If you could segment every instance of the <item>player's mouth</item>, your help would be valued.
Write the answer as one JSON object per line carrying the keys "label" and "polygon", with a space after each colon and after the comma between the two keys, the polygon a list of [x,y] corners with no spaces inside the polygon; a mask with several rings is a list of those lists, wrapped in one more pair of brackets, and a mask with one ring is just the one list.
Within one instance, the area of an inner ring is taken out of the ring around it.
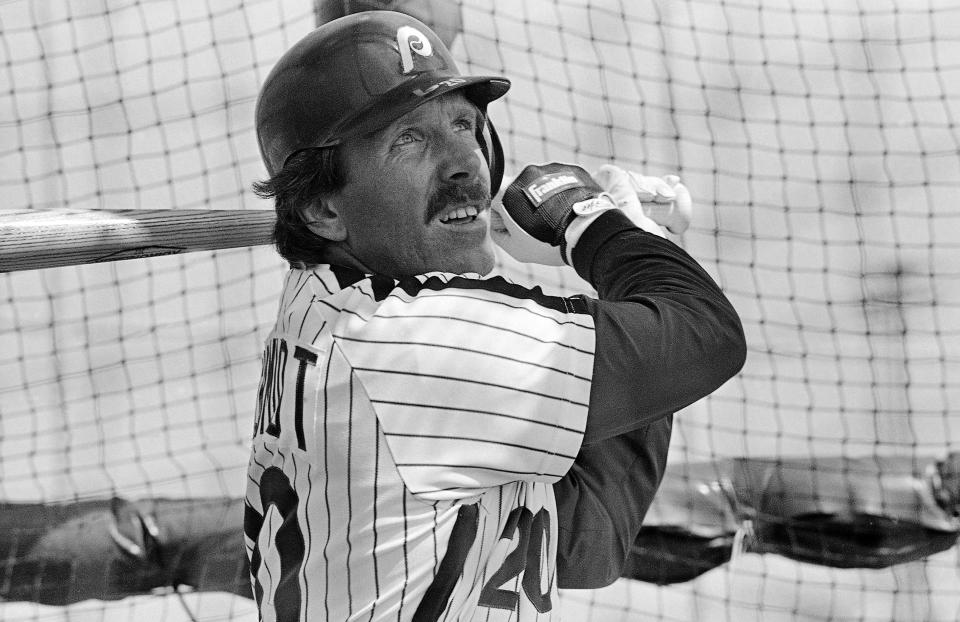
{"label": "player's mouth", "polygon": [[487,210],[486,206],[473,204],[462,205],[448,207],[437,216],[437,220],[444,225],[453,226],[468,225],[478,220],[481,216]]}
{"label": "player's mouth", "polygon": [[490,201],[490,193],[486,183],[479,177],[468,184],[452,183],[441,183],[432,191],[427,200],[425,216],[425,223],[438,222],[442,226],[453,228],[469,227],[475,223],[487,223],[488,219],[484,214],[489,211]]}

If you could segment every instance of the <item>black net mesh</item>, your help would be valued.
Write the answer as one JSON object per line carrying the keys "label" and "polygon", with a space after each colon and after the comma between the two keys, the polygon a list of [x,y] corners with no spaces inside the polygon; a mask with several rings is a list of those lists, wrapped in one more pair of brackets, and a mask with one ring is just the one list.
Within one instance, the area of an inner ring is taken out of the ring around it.
{"label": "black net mesh", "polygon": [[[490,109],[505,146],[508,174],[531,162],[572,161],[591,171],[607,161],[652,175],[679,174],[695,199],[693,223],[680,241],[718,279],[742,315],[749,345],[748,364],[737,378],[678,416],[670,465],[691,496],[714,480],[689,465],[721,465],[734,458],[786,460],[807,465],[815,495],[799,520],[831,538],[864,523],[858,499],[900,474],[923,483],[930,464],[958,448],[960,428],[951,415],[960,401],[960,214],[955,205],[960,187],[960,7],[949,1],[784,0],[464,0],[381,3],[463,25],[451,48],[465,72],[507,74],[514,88]],[[0,275],[0,502],[51,505],[97,499],[241,497],[262,340],[272,320],[284,266],[269,246]],[[253,132],[253,108],[259,84],[284,49],[314,26],[315,8],[309,0],[104,0],[97,2],[6,0],[0,4],[0,191],[4,208],[264,209],[249,187],[264,175]],[[921,560],[880,569],[845,568],[777,555],[749,554],[750,535],[738,516],[712,534],[697,533],[695,505],[684,506],[682,496],[659,499],[650,519],[672,521],[655,539],[682,560],[664,573],[698,567],[697,578],[670,585],[624,579],[608,589],[565,594],[566,620],[954,620],[960,612],[956,548],[935,546]],[[190,619],[256,619],[249,600],[224,593],[187,594],[187,609],[165,595],[89,602],[64,607],[0,601],[0,619],[35,620]],[[16,565],[39,528],[20,523],[1,534],[0,587],[8,598],[26,573]],[[582,291],[586,285],[568,270],[525,266],[503,257],[499,269],[521,282],[536,281],[552,291]],[[820,498],[846,501],[849,516],[825,515]],[[891,470],[843,470],[847,459],[868,459]],[[871,535],[901,517],[880,505]],[[730,559],[711,538],[721,532],[739,542]],[[67,594],[77,576],[50,567]]]}

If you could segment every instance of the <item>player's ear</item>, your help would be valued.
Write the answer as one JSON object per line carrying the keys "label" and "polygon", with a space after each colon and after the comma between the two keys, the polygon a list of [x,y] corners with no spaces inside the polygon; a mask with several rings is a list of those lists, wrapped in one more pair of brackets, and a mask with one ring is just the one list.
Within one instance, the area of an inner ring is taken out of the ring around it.
{"label": "player's ear", "polygon": [[318,199],[308,206],[301,209],[300,214],[305,225],[315,234],[325,239],[336,242],[346,240],[347,232],[345,224],[339,213],[339,208],[329,201],[324,199]]}

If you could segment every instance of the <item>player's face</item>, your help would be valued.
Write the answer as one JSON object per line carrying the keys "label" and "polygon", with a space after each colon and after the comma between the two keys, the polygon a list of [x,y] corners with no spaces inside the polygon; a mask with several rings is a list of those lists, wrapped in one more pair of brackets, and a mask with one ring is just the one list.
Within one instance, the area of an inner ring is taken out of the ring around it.
{"label": "player's face", "polygon": [[477,126],[482,120],[477,108],[460,93],[455,92],[427,102],[375,134],[345,141],[343,145],[347,182],[342,190],[329,199],[331,207],[338,213],[346,228],[346,238],[340,247],[369,270],[394,277],[434,271],[488,273],[494,266],[494,248],[489,232],[490,174],[476,137]]}

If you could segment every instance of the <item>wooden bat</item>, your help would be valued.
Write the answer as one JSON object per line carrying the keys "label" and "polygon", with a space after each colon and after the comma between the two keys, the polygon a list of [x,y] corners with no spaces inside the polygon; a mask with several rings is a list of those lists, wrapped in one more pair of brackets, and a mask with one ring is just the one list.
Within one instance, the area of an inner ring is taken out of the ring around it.
{"label": "wooden bat", "polygon": [[273,210],[139,210],[22,209],[18,210],[0,210],[0,272],[8,272],[131,259],[209,250],[270,244],[275,217]]}

